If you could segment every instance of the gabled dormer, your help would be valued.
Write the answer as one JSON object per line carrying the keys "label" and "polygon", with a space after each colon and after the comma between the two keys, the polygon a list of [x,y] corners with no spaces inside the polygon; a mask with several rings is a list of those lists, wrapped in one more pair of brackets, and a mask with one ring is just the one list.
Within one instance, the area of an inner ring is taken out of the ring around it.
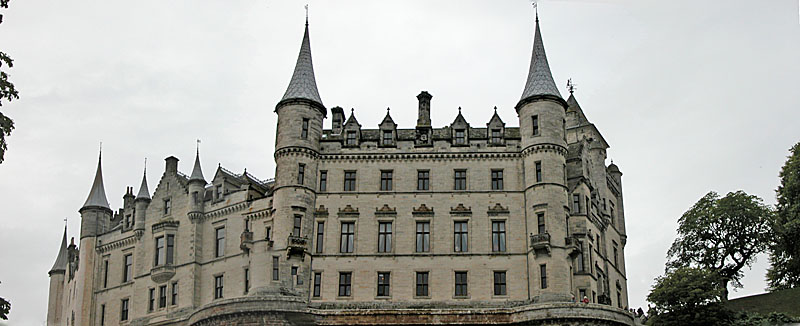
{"label": "gabled dormer", "polygon": [[494,107],[494,113],[490,120],[487,124],[487,130],[488,146],[502,146],[505,144],[504,139],[505,128],[505,124],[499,116],[497,112],[497,107]]}
{"label": "gabled dormer", "polygon": [[458,109],[459,112],[457,116],[450,126],[451,132],[451,140],[453,146],[469,146],[469,125],[461,113],[461,106]]}
{"label": "gabled dormer", "polygon": [[387,108],[387,113],[383,120],[379,126],[380,132],[379,147],[395,147],[397,138],[397,125],[393,120],[390,115],[390,110],[391,109]]}
{"label": "gabled dormer", "polygon": [[351,114],[345,123],[343,133],[343,147],[357,147],[360,145],[361,133],[361,126],[356,119],[354,115],[354,111],[355,110],[351,109]]}

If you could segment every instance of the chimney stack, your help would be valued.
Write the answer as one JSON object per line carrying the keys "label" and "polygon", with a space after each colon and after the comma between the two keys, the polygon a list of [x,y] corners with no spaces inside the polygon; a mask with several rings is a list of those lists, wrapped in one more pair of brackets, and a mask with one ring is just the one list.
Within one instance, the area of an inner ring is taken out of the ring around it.
{"label": "chimney stack", "polygon": [[431,127],[430,110],[430,102],[433,96],[426,91],[422,91],[417,97],[419,101],[418,112],[418,116],[417,127]]}

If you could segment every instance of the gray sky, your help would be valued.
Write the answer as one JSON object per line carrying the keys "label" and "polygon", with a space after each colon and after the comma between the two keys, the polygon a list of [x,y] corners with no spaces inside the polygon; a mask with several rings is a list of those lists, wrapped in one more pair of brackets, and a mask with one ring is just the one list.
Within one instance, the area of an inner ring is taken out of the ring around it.
{"label": "gray sky", "polygon": [[[212,175],[218,163],[236,172],[245,169],[261,178],[273,177],[274,108],[289,82],[302,37],[305,2],[297,1],[77,1],[13,0],[0,28],[0,48],[16,60],[10,75],[22,99],[1,107],[17,123],[0,176],[0,295],[13,301],[10,325],[43,325],[46,315],[48,272],[56,256],[66,216],[71,237],[79,232],[79,208],[87,196],[95,168],[99,141],[103,141],[105,184],[112,207],[120,207],[126,186],[139,186],[144,156],[149,158],[148,177],[152,185],[163,172],[163,158],[173,154],[182,160],[179,170],[189,173],[196,139],[202,139],[201,154],[206,176]],[[612,147],[608,152],[623,172],[628,235],[626,254],[631,307],[643,306],[654,277],[662,273],[667,248],[674,238],[677,218],[710,189],[723,193],[742,189],[773,204],[780,169],[792,144],[800,141],[800,64],[800,20],[797,0],[744,1],[541,0],[540,6],[541,27],[551,69],[563,95],[567,77],[579,85],[576,95],[590,121],[596,124]],[[312,50],[318,86],[325,106],[355,108],[358,120],[366,127],[377,127],[388,106],[400,127],[413,127],[416,117],[416,94],[425,89],[433,94],[432,117],[435,126],[450,124],[461,105],[465,117],[473,126],[487,123],[495,106],[508,125],[519,125],[513,107],[520,98],[529,65],[534,25],[530,3],[524,0],[488,1],[316,1],[310,2]],[[744,279],[745,289],[732,293],[733,297],[762,292],[767,261],[762,257]]]}

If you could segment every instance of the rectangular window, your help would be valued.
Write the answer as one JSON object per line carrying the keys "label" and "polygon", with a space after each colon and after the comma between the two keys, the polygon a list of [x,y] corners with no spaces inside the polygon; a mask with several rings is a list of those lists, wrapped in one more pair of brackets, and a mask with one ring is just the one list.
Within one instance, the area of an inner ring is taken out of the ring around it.
{"label": "rectangular window", "polygon": [[430,252],[430,222],[416,222],[416,252]]}
{"label": "rectangular window", "polygon": [[354,131],[348,131],[347,134],[346,141],[346,145],[349,146],[355,146],[356,144],[356,132]]}
{"label": "rectangular window", "polygon": [[339,288],[338,295],[341,296],[351,296],[351,281],[352,273],[350,272],[340,272],[339,275]]}
{"label": "rectangular window", "polygon": [[302,222],[302,215],[294,215],[294,221],[293,226],[292,235],[296,237],[300,237],[301,236]]}
{"label": "rectangular window", "polygon": [[454,190],[466,190],[467,186],[467,171],[465,170],[454,170]]}
{"label": "rectangular window", "polygon": [[327,189],[327,171],[320,171],[320,177],[319,190],[322,191],[326,191]]}
{"label": "rectangular window", "polygon": [[454,223],[454,252],[468,252],[468,240],[467,221],[459,221]]}
{"label": "rectangular window", "polygon": [[167,235],[166,236],[166,264],[171,265],[174,263],[174,255],[175,239],[175,235],[169,234]]}
{"label": "rectangular window", "polygon": [[155,238],[155,260],[154,265],[157,266],[163,265],[165,262],[166,255],[165,254],[165,240],[163,236],[162,236]]}
{"label": "rectangular window", "polygon": [[214,299],[218,299],[223,298],[223,275],[217,275],[219,276],[215,276],[214,291]]}
{"label": "rectangular window", "polygon": [[220,227],[215,229],[215,257],[220,257],[224,256],[225,252],[225,227]]}
{"label": "rectangular window", "polygon": [[417,190],[429,190],[429,182],[430,172],[427,170],[418,170],[418,185]]}
{"label": "rectangular window", "polygon": [[455,131],[455,144],[460,145],[462,145],[466,143],[466,139],[465,130],[463,129],[458,129],[456,130]]}
{"label": "rectangular window", "polygon": [[538,115],[534,115],[533,117],[532,115],[532,127],[534,137],[539,135],[539,120]]}
{"label": "rectangular window", "polygon": [[542,182],[543,179],[542,174],[542,165],[541,161],[536,161],[535,164],[535,170],[536,182]]}
{"label": "rectangular window", "polygon": [[355,222],[343,222],[341,225],[341,234],[340,253],[352,253],[354,250],[354,232]]}
{"label": "rectangular window", "polygon": [[304,184],[305,164],[301,163],[299,163],[298,166],[298,173],[297,182],[299,185],[303,185]]}
{"label": "rectangular window", "polygon": [[100,321],[100,325],[103,326],[105,325],[105,304],[101,304]]}
{"label": "rectangular window", "polygon": [[613,264],[616,268],[618,265],[618,248],[616,243],[614,243],[613,246]]}
{"label": "rectangular window", "polygon": [[385,171],[381,171],[380,184],[380,190],[385,191],[391,191],[393,187],[392,182],[393,184],[393,171],[391,170],[383,170]]}
{"label": "rectangular window", "polygon": [[171,290],[172,288],[171,297],[171,305],[177,305],[178,303],[178,282],[173,282],[172,285]]}
{"label": "rectangular window", "polygon": [[379,272],[377,279],[377,296],[390,296],[390,273],[386,272]]}
{"label": "rectangular window", "polygon": [[159,287],[159,308],[163,308],[166,307],[167,303],[167,285],[163,285]]}
{"label": "rectangular window", "polygon": [[149,291],[148,307],[148,311],[153,311],[155,308],[155,288],[150,288]]}
{"label": "rectangular window", "polygon": [[301,282],[298,276],[298,267],[296,266],[292,266],[290,272],[291,277],[292,275],[293,281],[295,280],[296,284],[301,284]]}
{"label": "rectangular window", "polygon": [[356,171],[345,171],[344,174],[344,191],[355,191],[356,189]]}
{"label": "rectangular window", "polygon": [[103,286],[105,289],[108,285],[108,272],[109,264],[108,260],[104,260],[103,264]]}
{"label": "rectangular window", "polygon": [[468,296],[468,287],[467,272],[462,271],[460,272],[455,272],[455,291],[454,296]]}
{"label": "rectangular window", "polygon": [[573,198],[572,209],[574,214],[580,213],[580,195],[578,194],[573,194]]}
{"label": "rectangular window", "polygon": [[249,292],[250,284],[250,272],[249,268],[245,268],[244,271],[244,292],[245,294]]}
{"label": "rectangular window", "polygon": [[302,121],[301,139],[307,139],[308,135],[309,127],[309,119],[307,118],[303,118]]}
{"label": "rectangular window", "polygon": [[587,293],[585,289],[579,289],[579,300],[581,300],[582,301],[585,297],[588,301]]}
{"label": "rectangular window", "polygon": [[279,279],[279,257],[275,256],[273,256],[272,263],[272,280],[274,281],[278,281]]}
{"label": "rectangular window", "polygon": [[216,189],[216,198],[217,200],[221,200],[223,197],[223,189],[222,185],[217,185],[215,189]]}
{"label": "rectangular window", "polygon": [[506,252],[506,240],[505,225],[505,221],[492,221],[492,252]]}
{"label": "rectangular window", "polygon": [[505,295],[507,294],[506,287],[506,272],[504,271],[495,271],[494,274],[494,295]]}
{"label": "rectangular window", "polygon": [[383,132],[382,145],[387,146],[388,146],[392,145],[393,141],[392,132],[391,130],[384,130]]}
{"label": "rectangular window", "polygon": [[123,283],[131,281],[132,277],[132,254],[128,254],[124,256],[124,258],[123,279],[122,280]]}
{"label": "rectangular window", "polygon": [[537,222],[538,230],[537,228],[538,234],[542,234],[546,233],[545,222],[545,214],[543,213],[537,213]]}
{"label": "rectangular window", "polygon": [[380,222],[379,225],[378,251],[384,253],[392,251],[392,222]]}
{"label": "rectangular window", "polygon": [[171,199],[168,198],[163,200],[164,204],[164,212],[163,210],[164,215],[166,215],[170,214],[171,210]]}
{"label": "rectangular window", "polygon": [[265,238],[267,241],[271,241],[271,227],[266,227],[265,234]]}
{"label": "rectangular window", "polygon": [[129,299],[126,298],[121,300],[121,304],[120,311],[121,311],[120,318],[121,321],[125,321],[128,320],[129,304]]}
{"label": "rectangular window", "polygon": [[316,243],[315,242],[316,248],[316,253],[322,253],[323,251],[324,245],[323,240],[324,242],[324,222],[319,221],[321,222],[317,222]]}
{"label": "rectangular window", "polygon": [[314,274],[313,293],[313,297],[320,297],[321,295],[321,273],[319,272],[315,272]]}
{"label": "rectangular window", "polygon": [[429,296],[429,272],[416,272],[416,288],[415,295],[421,297],[425,297]]}
{"label": "rectangular window", "polygon": [[547,283],[547,275],[546,264],[541,264],[540,267],[540,279],[541,289],[543,289],[547,288],[548,284]]}
{"label": "rectangular window", "polygon": [[496,144],[500,144],[502,141],[501,129],[492,129],[491,134],[491,143]]}
{"label": "rectangular window", "polygon": [[503,178],[503,170],[492,170],[491,173],[491,189],[494,190],[502,190],[504,189]]}

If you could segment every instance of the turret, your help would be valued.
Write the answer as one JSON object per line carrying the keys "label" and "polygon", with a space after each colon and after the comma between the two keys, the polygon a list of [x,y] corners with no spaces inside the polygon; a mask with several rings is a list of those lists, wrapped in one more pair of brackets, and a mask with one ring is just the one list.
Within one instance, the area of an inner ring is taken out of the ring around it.
{"label": "turret", "polygon": [[64,232],[55,262],[48,274],[50,278],[48,307],[47,318],[47,325],[61,325],[62,310],[63,304],[63,294],[66,269],[68,260],[66,226],[65,227]]}
{"label": "turret", "polygon": [[[109,206],[104,188],[102,170],[102,161],[100,156],[98,163],[94,181],[87,199],[83,206],[79,211],[81,215],[81,225],[79,242],[80,246],[77,270],[82,271],[76,274],[75,281],[75,294],[73,299],[75,310],[81,312],[88,312],[93,310],[92,303],[94,278],[96,270],[95,265],[96,255],[96,237],[99,233],[104,231],[105,226],[111,221],[112,211]],[[89,325],[94,324],[91,313],[76,313],[74,325]]]}
{"label": "turret", "polygon": [[624,211],[623,196],[623,187],[621,178],[623,174],[619,169],[617,165],[613,163],[613,159],[611,163],[607,168],[607,172],[616,183],[619,191],[619,196],[615,199],[617,199],[617,205],[616,210],[614,213],[616,220],[616,224],[618,229],[623,236],[626,235],[626,231]]}
{"label": "turret", "polygon": [[204,208],[204,197],[205,187],[207,183],[203,175],[199,157],[199,148],[198,148],[193,168],[188,183],[188,190],[190,194],[189,198],[190,202],[189,204],[190,210],[189,212],[190,216],[194,213],[202,213]]}
{"label": "turret", "polygon": [[[311,54],[308,22],[306,21],[304,34],[294,72],[285,94],[275,107],[278,118],[275,152],[276,171],[273,198],[274,218],[272,232],[274,244],[266,250],[270,253],[262,256],[270,260],[256,262],[251,266],[255,291],[278,292],[283,288],[303,298],[307,298],[308,286],[297,282],[310,279],[310,259],[304,259],[309,252],[316,196],[316,186],[319,150],[323,121],[327,114],[327,110],[323,104],[316,86]],[[275,283],[272,277],[272,270],[277,256],[278,277],[279,283]],[[290,271],[297,267],[296,277]],[[296,229],[295,225],[302,226]]]}
{"label": "turret", "polygon": [[571,296],[571,271],[569,262],[563,258],[571,254],[565,250],[567,233],[566,216],[567,196],[566,177],[566,141],[565,112],[567,105],[558,90],[553,79],[547,59],[537,16],[531,62],[526,84],[521,98],[516,107],[519,118],[524,169],[527,229],[532,231],[529,238],[529,246],[533,249],[529,261],[530,280],[539,280],[548,275],[570,275],[564,278],[548,278],[549,282],[545,286],[536,281],[529,282],[529,288],[533,301],[540,302],[569,301]]}
{"label": "turret", "polygon": [[135,211],[134,224],[134,229],[139,237],[144,231],[145,226],[146,212],[151,200],[148,187],[146,175],[146,167],[145,167],[141,184],[137,195],[134,200]]}

